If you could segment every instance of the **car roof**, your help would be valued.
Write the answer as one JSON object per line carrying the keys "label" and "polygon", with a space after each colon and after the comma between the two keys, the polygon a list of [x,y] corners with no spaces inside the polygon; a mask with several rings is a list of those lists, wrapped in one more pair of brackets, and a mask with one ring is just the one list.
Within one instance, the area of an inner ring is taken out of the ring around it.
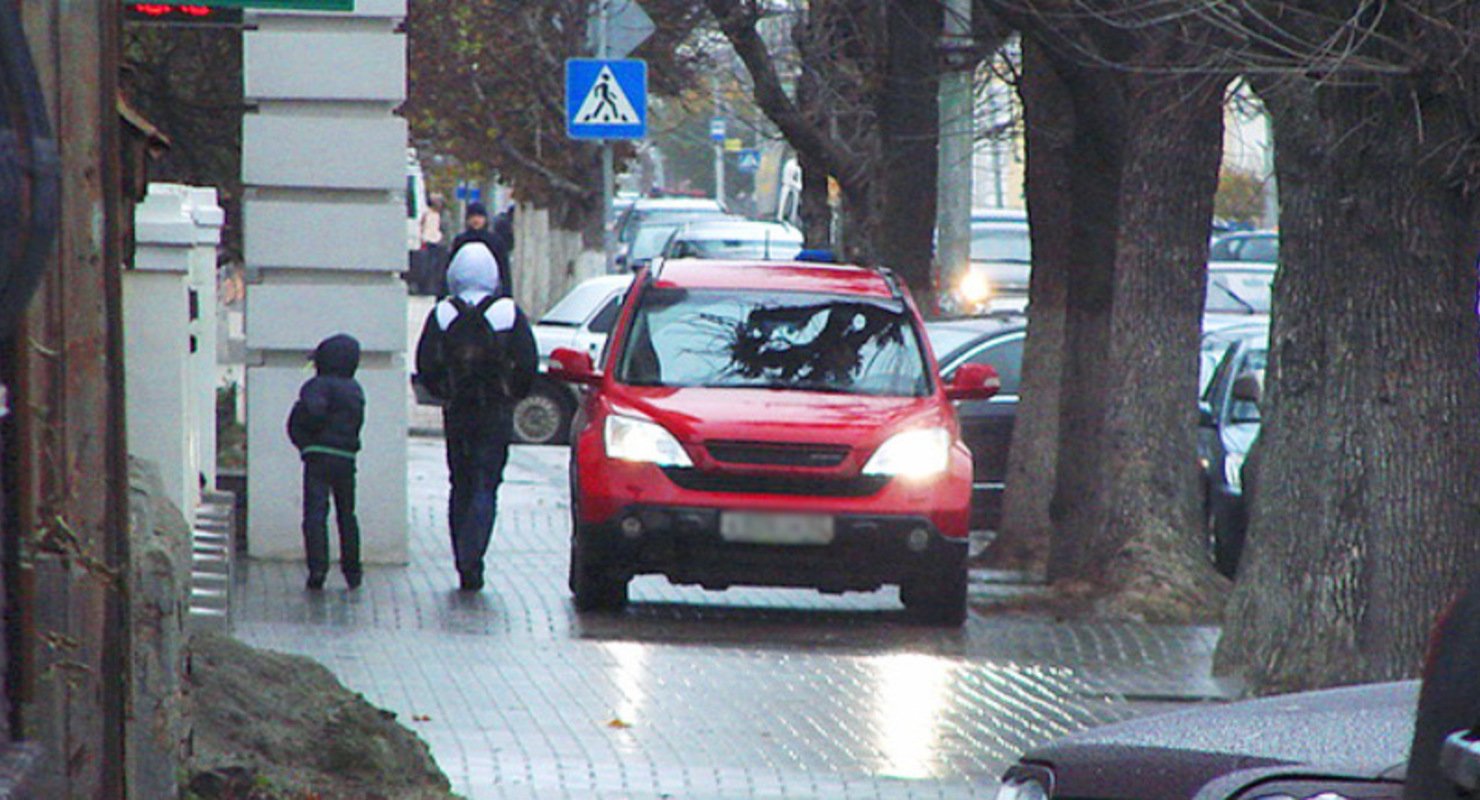
{"label": "car roof", "polygon": [[1025,209],[1002,208],[978,208],[971,211],[971,219],[974,223],[987,221],[994,222],[1027,222],[1027,213]]}
{"label": "car roof", "polygon": [[750,261],[694,259],[669,259],[664,261],[654,280],[655,285],[667,288],[743,289],[829,293],[888,298],[895,295],[892,283],[882,272],[854,265],[791,261]]}
{"label": "car roof", "polygon": [[1227,260],[1217,260],[1208,262],[1208,271],[1213,272],[1257,272],[1271,274],[1277,270],[1278,265],[1272,262]]}
{"label": "car roof", "polygon": [[641,198],[633,202],[632,208],[639,211],[660,210],[706,209],[722,209],[720,203],[712,198],[672,197],[662,198]]}
{"label": "car roof", "polygon": [[623,287],[630,283],[633,277],[631,273],[600,275],[583,280],[576,286],[589,286],[608,285],[612,288],[618,288]]}

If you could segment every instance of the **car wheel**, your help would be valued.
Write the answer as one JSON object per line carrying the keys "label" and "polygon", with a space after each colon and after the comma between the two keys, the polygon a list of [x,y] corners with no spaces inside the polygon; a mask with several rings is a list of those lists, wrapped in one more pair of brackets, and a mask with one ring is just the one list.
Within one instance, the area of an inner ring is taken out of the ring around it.
{"label": "car wheel", "polygon": [[513,411],[513,425],[515,441],[525,444],[563,444],[568,439],[571,413],[563,399],[557,393],[561,389],[544,384],[536,384],[527,395],[516,404]]}
{"label": "car wheel", "polygon": [[900,586],[901,599],[909,613],[918,621],[926,624],[955,627],[961,626],[967,618],[967,571],[964,565],[946,575],[935,575],[906,582]]}
{"label": "car wheel", "polygon": [[595,556],[588,540],[589,534],[578,524],[573,526],[568,584],[576,611],[619,611],[628,604],[628,580],[619,578]]}
{"label": "car wheel", "polygon": [[1206,526],[1209,549],[1215,568],[1222,575],[1230,579],[1235,579],[1242,548],[1242,535],[1234,532],[1230,523],[1225,517],[1227,512],[1221,513],[1215,507],[1209,506],[1206,516]]}

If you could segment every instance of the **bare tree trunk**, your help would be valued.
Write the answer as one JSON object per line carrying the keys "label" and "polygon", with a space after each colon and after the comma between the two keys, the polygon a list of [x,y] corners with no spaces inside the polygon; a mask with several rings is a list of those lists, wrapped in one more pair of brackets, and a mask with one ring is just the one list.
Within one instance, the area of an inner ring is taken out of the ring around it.
{"label": "bare tree trunk", "polygon": [[1033,241],[1033,267],[1030,277],[1032,322],[1026,338],[1019,403],[1008,460],[1001,523],[984,561],[999,568],[1041,572],[1045,568],[1052,528],[1049,516],[1059,445],[1058,437],[1068,274],[1075,254],[1072,240],[1065,234],[1072,228],[1075,110],[1072,97],[1041,46],[1031,38],[1023,43],[1024,68],[1019,88],[1024,108],[1026,139],[1026,189]]}
{"label": "bare tree trunk", "polygon": [[1134,76],[1127,77],[1125,170],[1121,188],[1115,295],[1110,342],[1111,373],[1100,391],[1108,400],[1103,453],[1106,510],[1104,525],[1079,541],[1079,549],[1103,580],[1103,611],[1162,622],[1217,618],[1227,584],[1212,568],[1196,532],[1201,531],[1195,461],[1197,358],[1205,293],[1208,238],[1221,154],[1223,81],[1204,77]]}
{"label": "bare tree trunk", "polygon": [[942,7],[937,3],[908,3],[886,2],[882,13],[885,42],[881,88],[876,97],[881,146],[879,178],[874,223],[869,226],[879,263],[897,271],[922,303],[933,295],[931,272],[936,205],[939,131],[938,101],[940,77],[935,48],[943,21]]}
{"label": "bare tree trunk", "polygon": [[1474,175],[1474,159],[1463,150],[1477,135],[1457,86],[1425,81],[1422,74],[1412,80],[1384,79],[1378,89],[1288,80],[1260,88],[1273,113],[1282,209],[1282,247],[1257,479],[1246,552],[1215,664],[1219,672],[1241,672],[1256,692],[1272,692],[1415,675],[1434,615],[1480,564],[1480,374],[1476,368],[1475,196],[1464,181]]}
{"label": "bare tree trunk", "polygon": [[1123,95],[1120,81],[1111,70],[1074,65],[1056,57],[1055,66],[1074,102],[1075,122],[1071,150],[1075,162],[1070,172],[1071,225],[1068,238],[1065,324],[1055,485],[1049,513],[1055,532],[1050,544],[1047,574],[1050,580],[1083,577],[1097,566],[1083,544],[1105,524],[1105,392],[1113,373],[1109,350],[1124,139]]}

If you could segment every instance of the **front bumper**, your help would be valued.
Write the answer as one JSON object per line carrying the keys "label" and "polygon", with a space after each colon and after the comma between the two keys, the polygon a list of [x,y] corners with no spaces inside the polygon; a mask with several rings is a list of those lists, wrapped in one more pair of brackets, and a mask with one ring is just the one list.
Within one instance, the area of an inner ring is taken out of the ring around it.
{"label": "front bumper", "polygon": [[738,584],[814,588],[826,592],[869,591],[885,585],[937,580],[965,569],[967,540],[943,536],[929,520],[921,516],[833,515],[834,533],[831,543],[820,545],[779,545],[728,542],[720,532],[720,509],[688,506],[632,505],[607,522],[583,526],[581,533],[593,556],[619,575],[662,574],[675,583],[696,584],[715,590]]}

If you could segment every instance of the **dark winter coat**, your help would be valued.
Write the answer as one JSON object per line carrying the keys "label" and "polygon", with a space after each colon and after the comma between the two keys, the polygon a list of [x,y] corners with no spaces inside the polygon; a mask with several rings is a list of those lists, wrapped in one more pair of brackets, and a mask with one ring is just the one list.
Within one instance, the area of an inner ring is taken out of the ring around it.
{"label": "dark winter coat", "polygon": [[[436,391],[447,384],[446,334],[458,312],[450,300],[445,299],[436,303],[426,320],[416,348],[416,368],[419,380]],[[531,326],[525,314],[510,299],[503,299],[489,308],[486,315],[493,330],[511,330],[513,356],[518,372],[513,382],[526,392],[538,369],[538,352]],[[500,286],[494,261],[480,246],[454,258],[447,275],[450,296],[459,297],[472,307],[489,295],[498,296]],[[504,406],[506,410],[513,408],[510,402]]]}
{"label": "dark winter coat", "polygon": [[288,436],[303,457],[315,454],[354,458],[361,446],[360,437],[364,417],[365,397],[361,387],[354,377],[360,358],[360,345],[355,338],[346,334],[338,334],[321,341],[312,356],[318,373],[303,385],[288,420]]}
{"label": "dark winter coat", "polygon": [[[510,262],[511,244],[498,234],[485,227],[481,229],[468,229],[457,235],[453,242],[450,255],[454,257],[461,248],[471,242],[482,242],[493,254],[498,266],[498,286],[495,293],[499,296],[513,297]],[[451,289],[449,281],[449,294],[456,294],[455,290]]]}

